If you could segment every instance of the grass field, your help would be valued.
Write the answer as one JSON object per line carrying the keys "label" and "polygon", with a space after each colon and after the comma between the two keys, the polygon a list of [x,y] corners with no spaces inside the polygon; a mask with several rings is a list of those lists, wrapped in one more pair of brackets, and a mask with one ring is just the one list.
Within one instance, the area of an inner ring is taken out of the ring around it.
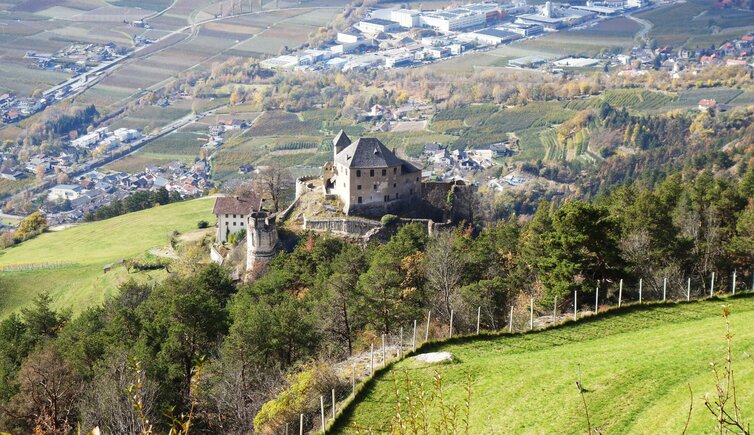
{"label": "grass field", "polygon": [[60,267],[27,271],[0,271],[0,319],[29,303],[35,294],[45,291],[49,292],[58,308],[71,307],[75,313],[87,307],[101,303],[106,295],[116,291],[117,284],[131,276],[146,280],[150,277],[126,274],[122,266],[115,267],[111,273],[103,274],[103,266],[121,258],[130,258],[141,254],[154,247],[168,245],[170,234],[175,230],[182,232],[193,230],[199,220],[214,221],[211,211],[213,201],[210,197],[157,207],[99,222],[84,224],[57,232],[49,232],[15,247],[0,251],[0,267],[9,265],[71,262],[77,264]]}
{"label": "grass field", "polygon": [[731,323],[734,336],[733,355],[739,401],[745,420],[749,423],[754,415],[754,361],[743,356],[754,349],[754,330],[748,327],[754,320],[754,297],[748,295],[729,299],[665,305],[659,304],[628,307],[535,333],[458,338],[445,343],[431,343],[418,351],[449,351],[455,356],[452,364],[428,367],[408,357],[383,371],[367,383],[336,423],[339,433],[353,433],[358,426],[363,432],[387,430],[395,411],[396,378],[399,391],[405,392],[405,376],[431,390],[434,370],[442,375],[445,401],[462,407],[469,382],[472,390],[469,433],[583,433],[586,423],[581,399],[575,386],[580,369],[591,421],[603,433],[681,433],[684,427],[690,405],[689,384],[693,392],[693,409],[687,433],[713,433],[716,423],[704,405],[704,394],[713,393],[715,387],[709,362],[722,363],[725,356],[724,325],[721,306],[728,303],[731,308]]}

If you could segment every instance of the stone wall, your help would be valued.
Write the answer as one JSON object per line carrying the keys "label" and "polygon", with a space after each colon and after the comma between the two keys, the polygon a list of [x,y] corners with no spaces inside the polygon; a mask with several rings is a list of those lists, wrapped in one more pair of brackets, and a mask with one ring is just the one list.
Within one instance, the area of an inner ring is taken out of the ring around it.
{"label": "stone wall", "polygon": [[298,198],[305,193],[313,190],[316,188],[309,182],[316,180],[320,178],[317,174],[312,176],[306,176],[297,178],[295,184],[295,197]]}
{"label": "stone wall", "polygon": [[341,218],[319,219],[308,219],[304,217],[303,229],[319,232],[327,232],[350,237],[365,237],[370,231],[381,227],[381,222],[364,219],[347,219]]}

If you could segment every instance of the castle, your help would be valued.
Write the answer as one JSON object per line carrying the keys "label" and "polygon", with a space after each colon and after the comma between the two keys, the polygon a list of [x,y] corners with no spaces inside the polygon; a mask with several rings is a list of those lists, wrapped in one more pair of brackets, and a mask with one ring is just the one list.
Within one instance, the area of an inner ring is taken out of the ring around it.
{"label": "castle", "polygon": [[421,170],[397,156],[376,138],[360,138],[354,142],[341,130],[333,140],[333,161],[326,164],[323,169],[324,188],[326,197],[340,199],[343,214],[381,215],[420,198],[421,194]]}

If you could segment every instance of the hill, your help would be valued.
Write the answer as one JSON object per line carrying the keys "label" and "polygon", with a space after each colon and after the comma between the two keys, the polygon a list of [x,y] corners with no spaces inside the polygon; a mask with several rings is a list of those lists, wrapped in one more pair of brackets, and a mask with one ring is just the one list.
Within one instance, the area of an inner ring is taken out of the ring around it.
{"label": "hill", "polygon": [[[129,258],[142,254],[151,248],[167,245],[172,231],[186,232],[195,229],[199,220],[212,221],[211,209],[213,201],[210,197],[152,208],[98,222],[83,224],[60,231],[44,233],[38,237],[11,248],[0,251],[0,268],[12,265],[35,265],[33,270],[7,270],[0,272],[0,319],[31,301],[35,295],[43,291],[49,292],[58,308],[72,308],[75,313],[89,306],[101,304],[106,296],[116,290],[118,284],[130,277],[122,267],[116,267],[108,274],[103,274],[103,266],[121,258]],[[151,279],[160,273],[139,274],[138,278]],[[51,263],[68,263],[60,266],[49,267]]]}
{"label": "hill", "polygon": [[454,355],[455,363],[429,367],[409,357],[381,372],[369,382],[336,422],[338,432],[353,432],[356,427],[386,430],[395,412],[395,378],[401,391],[405,392],[406,374],[426,391],[432,390],[432,377],[436,369],[442,376],[445,400],[463,407],[469,378],[472,386],[470,433],[583,433],[586,424],[581,399],[575,386],[580,368],[591,420],[604,433],[682,433],[689,409],[689,384],[693,391],[693,408],[688,433],[708,433],[714,429],[715,421],[704,405],[704,393],[714,393],[715,386],[709,362],[722,362],[725,356],[724,323],[721,306],[728,303],[732,309],[731,323],[734,334],[733,355],[740,404],[746,417],[751,418],[754,402],[754,363],[743,354],[754,349],[754,331],[747,327],[754,319],[754,296],[739,297],[680,304],[632,306],[534,333],[457,338],[445,343],[431,343],[417,352],[448,351]]}

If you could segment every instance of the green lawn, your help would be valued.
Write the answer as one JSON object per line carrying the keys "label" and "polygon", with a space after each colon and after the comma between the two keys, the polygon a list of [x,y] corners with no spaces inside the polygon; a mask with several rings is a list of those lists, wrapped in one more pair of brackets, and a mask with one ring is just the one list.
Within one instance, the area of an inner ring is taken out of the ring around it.
{"label": "green lawn", "polygon": [[754,297],[749,296],[680,304],[632,306],[539,332],[513,335],[494,335],[478,338],[462,337],[447,343],[430,344],[419,351],[448,351],[454,353],[455,363],[437,366],[422,365],[409,357],[380,373],[361,390],[352,406],[347,408],[337,422],[339,432],[354,433],[357,427],[386,430],[395,412],[395,378],[402,379],[397,385],[404,392],[406,372],[415,383],[421,383],[429,392],[433,373],[437,369],[442,375],[445,400],[462,406],[469,378],[472,386],[470,433],[584,433],[586,424],[581,399],[575,386],[579,364],[592,424],[599,427],[602,433],[681,433],[686,421],[690,400],[688,385],[693,389],[693,408],[688,433],[712,433],[716,424],[704,405],[704,395],[715,391],[709,362],[721,362],[725,356],[724,325],[721,306],[728,303],[731,307],[731,323],[734,336],[733,355],[740,406],[747,423],[754,418],[754,361],[744,357],[744,352],[754,352],[754,330],[749,327],[754,321]]}
{"label": "green lawn", "polygon": [[122,266],[117,266],[108,274],[103,274],[103,266],[118,259],[137,256],[152,248],[167,245],[172,231],[186,232],[195,229],[199,220],[214,221],[211,212],[213,201],[210,197],[153,208],[99,222],[84,224],[57,232],[50,232],[11,248],[0,251],[0,267],[9,265],[72,262],[77,264],[67,266],[26,271],[0,271],[0,319],[25,305],[38,293],[46,290],[52,295],[57,307],[70,307],[76,313],[87,307],[101,303],[106,295],[115,291],[119,283],[129,278],[146,279],[158,278],[160,274],[150,274],[128,275]]}

